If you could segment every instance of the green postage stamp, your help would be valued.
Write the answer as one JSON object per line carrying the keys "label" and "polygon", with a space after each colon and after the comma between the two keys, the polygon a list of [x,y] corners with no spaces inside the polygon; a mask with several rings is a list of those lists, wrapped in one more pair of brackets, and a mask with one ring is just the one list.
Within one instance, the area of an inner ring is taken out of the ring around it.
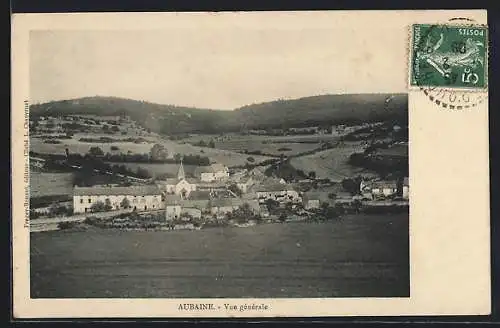
{"label": "green postage stamp", "polygon": [[463,26],[443,25],[417,24],[412,27],[411,51],[410,86],[459,88],[464,89],[487,89],[488,32],[486,26]]}

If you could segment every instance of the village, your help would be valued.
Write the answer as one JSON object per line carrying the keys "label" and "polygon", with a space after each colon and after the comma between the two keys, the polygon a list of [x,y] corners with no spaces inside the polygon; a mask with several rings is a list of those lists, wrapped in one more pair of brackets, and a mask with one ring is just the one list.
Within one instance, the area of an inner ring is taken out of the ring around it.
{"label": "village", "polygon": [[[159,180],[146,184],[134,184],[129,186],[103,185],[87,187],[74,186],[72,204],[67,204],[72,208],[73,214],[90,216],[96,213],[106,214],[107,218],[119,217],[126,218],[126,213],[141,213],[142,217],[148,213],[153,213],[162,226],[160,217],[164,218],[164,224],[174,229],[197,229],[205,223],[215,223],[237,226],[249,226],[264,222],[304,221],[317,218],[322,215],[333,216],[327,220],[339,217],[340,212],[358,211],[365,207],[377,207],[382,209],[397,206],[407,206],[409,198],[409,180],[406,176],[402,181],[360,180],[357,191],[346,192],[342,186],[335,187],[336,183],[315,181],[314,179],[306,179],[291,183],[279,178],[266,176],[261,168],[257,167],[250,170],[242,169],[231,172],[227,167],[221,164],[214,164],[196,169],[194,177],[187,177],[181,160],[178,171],[177,177]],[[35,210],[42,216],[50,213],[51,208],[40,208]],[[66,221],[63,213],[59,219],[60,223]],[[68,225],[59,224],[60,228]]]}
{"label": "village", "polygon": [[[57,197],[37,197],[49,200],[33,203],[30,211],[31,225],[35,231],[52,223],[52,228],[63,229],[84,221],[101,227],[142,229],[146,226],[169,229],[197,229],[204,227],[225,225],[248,226],[268,222],[312,221],[338,219],[345,213],[407,211],[409,199],[409,179],[404,173],[383,175],[378,174],[350,173],[352,165],[375,165],[381,159],[388,162],[390,169],[394,168],[393,158],[407,167],[407,140],[397,136],[402,127],[377,122],[354,125],[337,124],[326,128],[312,127],[265,130],[250,130],[245,133],[214,136],[210,142],[203,142],[203,136],[184,139],[166,140],[160,135],[142,127],[128,116],[81,115],[41,116],[30,121],[32,148],[43,153],[30,151],[30,168],[34,171],[68,170],[82,176],[78,182],[69,182],[72,189]],[[333,167],[322,174],[311,169],[316,160]],[[270,154],[248,150],[259,144],[277,152]],[[140,166],[132,170],[135,161],[145,167],[170,174],[153,174]],[[347,173],[339,174],[338,165],[347,167]],[[223,147],[236,144],[240,147],[229,151]],[[90,181],[102,175],[113,178]],[[111,164],[115,161],[122,161],[123,165]],[[226,165],[228,157],[233,165]],[[149,148],[149,154],[142,153]],[[172,149],[180,150],[177,154]]]}

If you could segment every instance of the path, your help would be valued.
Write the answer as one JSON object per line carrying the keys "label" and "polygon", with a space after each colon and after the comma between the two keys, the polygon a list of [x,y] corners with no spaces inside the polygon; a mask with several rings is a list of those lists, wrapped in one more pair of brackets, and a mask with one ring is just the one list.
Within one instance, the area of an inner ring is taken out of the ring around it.
{"label": "path", "polygon": [[[43,218],[35,219],[30,221],[30,231],[33,232],[53,230],[58,230],[58,224],[62,222],[81,222],[85,220],[85,218],[90,216],[98,218],[107,218],[115,216],[126,213],[131,213],[131,210],[119,210],[115,211],[93,213],[87,213],[64,217]],[[137,211],[136,213],[140,214],[149,213],[162,212],[165,210],[161,209],[159,210]]]}

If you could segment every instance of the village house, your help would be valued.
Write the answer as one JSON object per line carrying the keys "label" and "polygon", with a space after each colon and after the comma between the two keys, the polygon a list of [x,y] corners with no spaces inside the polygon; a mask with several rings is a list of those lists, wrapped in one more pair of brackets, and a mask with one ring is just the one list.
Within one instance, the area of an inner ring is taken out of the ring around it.
{"label": "village house", "polygon": [[91,212],[92,205],[100,202],[110,205],[112,210],[118,210],[123,208],[124,198],[132,210],[142,210],[161,209],[163,206],[161,192],[157,186],[153,185],[142,185],[140,186],[119,187],[105,186],[81,187],[75,186],[73,196],[73,205],[74,213],[84,213]]}
{"label": "village house", "polygon": [[375,199],[379,198],[383,198],[391,196],[396,195],[398,191],[397,184],[396,182],[381,181],[377,181],[372,183],[370,187],[373,199],[374,198]]}
{"label": "village house", "polygon": [[168,221],[175,220],[179,218],[180,218],[182,206],[181,205],[181,200],[180,196],[174,194],[172,195],[166,195],[165,198],[165,208],[166,220]]}
{"label": "village house", "polygon": [[236,183],[237,186],[242,193],[246,193],[249,191],[250,187],[254,185],[255,182],[251,176],[247,177],[244,177],[238,180]]}
{"label": "village house", "polygon": [[38,168],[42,168],[45,166],[46,160],[41,158],[35,157],[30,156],[29,159],[29,163],[31,167]]}
{"label": "village house", "polygon": [[196,168],[194,174],[198,178],[203,182],[223,181],[229,178],[229,169],[222,164],[215,163],[208,166],[200,167]]}
{"label": "village house", "polygon": [[405,177],[403,181],[402,194],[402,198],[406,200],[410,199],[409,198],[409,178],[407,177]]}
{"label": "village house", "polygon": [[256,195],[258,199],[259,203],[265,203],[269,199],[277,201],[280,203],[296,202],[300,202],[301,198],[297,191],[296,191],[290,186],[285,184],[277,183],[270,183],[260,185],[255,188]]}
{"label": "village house", "polygon": [[322,203],[330,203],[334,201],[328,198],[328,193],[324,192],[316,191],[307,191],[309,192],[304,192],[302,195],[302,203],[303,207],[307,210],[320,208]]}

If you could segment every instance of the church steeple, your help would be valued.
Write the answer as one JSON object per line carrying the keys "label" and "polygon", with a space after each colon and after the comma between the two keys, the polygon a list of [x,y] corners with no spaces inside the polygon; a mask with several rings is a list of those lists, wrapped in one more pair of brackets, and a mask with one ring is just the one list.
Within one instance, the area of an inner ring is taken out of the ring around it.
{"label": "church steeple", "polygon": [[183,166],[183,160],[181,156],[180,162],[180,166],[178,172],[178,180],[182,180],[185,179],[185,174]]}

